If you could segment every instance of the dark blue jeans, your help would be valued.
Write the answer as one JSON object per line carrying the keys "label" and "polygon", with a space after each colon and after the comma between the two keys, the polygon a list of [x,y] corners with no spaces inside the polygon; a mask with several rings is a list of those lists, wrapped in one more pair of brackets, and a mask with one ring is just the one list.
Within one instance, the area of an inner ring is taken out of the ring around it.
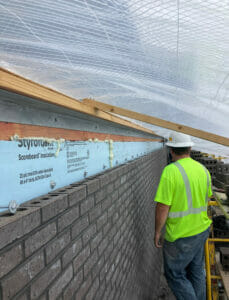
{"label": "dark blue jeans", "polygon": [[164,241],[163,249],[164,263],[164,268],[165,276],[167,280],[169,286],[175,295],[177,300],[206,300],[206,284],[204,268],[204,248],[205,242],[209,235],[209,227],[207,230],[197,235],[191,237],[181,238],[173,242]]}

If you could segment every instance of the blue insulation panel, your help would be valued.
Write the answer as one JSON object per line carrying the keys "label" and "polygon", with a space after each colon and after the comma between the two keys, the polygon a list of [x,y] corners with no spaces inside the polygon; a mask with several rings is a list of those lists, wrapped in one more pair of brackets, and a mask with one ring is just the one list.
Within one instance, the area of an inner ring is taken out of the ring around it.
{"label": "blue insulation panel", "polygon": [[1,175],[0,188],[1,192],[0,203],[0,207],[7,207],[11,200],[16,200],[18,204],[22,203],[33,198],[43,195],[55,189],[65,186],[101,172],[114,166],[119,165],[148,153],[156,150],[162,147],[162,143],[152,142],[120,142],[80,141],[70,142],[66,141],[62,143],[48,141],[37,139],[24,139],[15,141],[0,141],[0,155]]}

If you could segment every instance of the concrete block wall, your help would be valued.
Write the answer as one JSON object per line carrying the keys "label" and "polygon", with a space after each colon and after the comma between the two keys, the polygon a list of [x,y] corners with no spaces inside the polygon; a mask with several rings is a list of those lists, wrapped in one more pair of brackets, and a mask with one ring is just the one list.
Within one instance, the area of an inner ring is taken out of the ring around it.
{"label": "concrete block wall", "polygon": [[154,248],[153,244],[154,222],[154,207],[153,200],[162,170],[166,163],[166,152],[162,149],[84,181],[73,184],[43,196],[24,203],[16,215],[11,216],[6,213],[0,216],[0,299],[27,300],[31,299],[50,300],[57,299],[96,300],[134,300],[157,299],[161,269],[161,252]]}

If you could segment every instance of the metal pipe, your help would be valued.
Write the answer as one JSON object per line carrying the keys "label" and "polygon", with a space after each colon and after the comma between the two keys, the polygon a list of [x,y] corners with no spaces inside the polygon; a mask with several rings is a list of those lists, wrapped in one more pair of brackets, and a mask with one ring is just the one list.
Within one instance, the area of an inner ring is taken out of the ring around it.
{"label": "metal pipe", "polygon": [[211,275],[211,279],[222,279],[221,276],[217,275]]}
{"label": "metal pipe", "polygon": [[210,206],[218,206],[220,205],[216,202],[218,201],[209,201],[208,204]]}
{"label": "metal pipe", "polygon": [[229,238],[208,238],[208,241],[211,242],[229,242]]}
{"label": "metal pipe", "polygon": [[205,244],[205,262],[206,274],[207,290],[207,298],[208,300],[212,300],[211,285],[211,281],[210,266],[209,249],[208,240],[209,240],[208,238]]}

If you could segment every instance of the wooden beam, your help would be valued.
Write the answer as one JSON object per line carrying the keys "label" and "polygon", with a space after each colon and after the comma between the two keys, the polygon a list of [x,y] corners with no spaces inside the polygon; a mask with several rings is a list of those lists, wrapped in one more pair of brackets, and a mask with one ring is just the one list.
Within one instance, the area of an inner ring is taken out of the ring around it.
{"label": "wooden beam", "polygon": [[89,99],[84,99],[83,102],[84,103],[93,108],[102,110],[108,112],[112,112],[112,113],[128,117],[129,118],[137,120],[154,125],[172,130],[180,132],[196,137],[213,142],[219,144],[227,146],[229,146],[229,138],[221,136],[208,132],[183,125],[164,120],[151,116],[125,109],[100,102]]}
{"label": "wooden beam", "polygon": [[9,91],[49,103],[56,105],[79,112],[87,114],[108,121],[127,127],[151,134],[155,136],[156,134],[151,130],[138,125],[131,122],[105,112],[98,109],[94,109],[93,107],[89,107],[81,102],[73,98],[67,96],[61,93],[46,87],[24,78],[7,70],[0,68],[0,88]]}
{"label": "wooden beam", "polygon": [[146,138],[127,136],[123,136],[114,134],[110,134],[94,132],[75,130],[60,128],[41,126],[35,125],[31,125],[15,123],[4,122],[0,122],[0,140],[10,141],[9,140],[16,135],[20,138],[24,138],[25,139],[30,137],[37,138],[53,138],[58,140],[60,139],[64,139],[67,141],[88,141],[89,139],[103,141],[110,139],[114,141],[131,142],[143,142],[147,141],[154,142],[162,142],[162,139],[156,138]]}

